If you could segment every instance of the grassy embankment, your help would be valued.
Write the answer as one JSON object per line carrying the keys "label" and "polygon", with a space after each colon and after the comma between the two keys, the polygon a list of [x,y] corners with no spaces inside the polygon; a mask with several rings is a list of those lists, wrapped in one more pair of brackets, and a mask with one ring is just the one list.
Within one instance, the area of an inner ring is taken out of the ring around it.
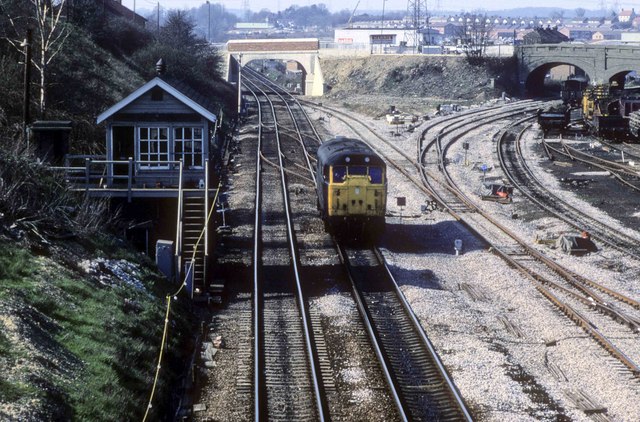
{"label": "grassy embankment", "polygon": [[[38,256],[16,245],[4,243],[0,245],[0,303],[3,310],[0,314],[0,365],[3,375],[0,379],[0,404],[10,404],[5,417],[21,415],[38,419],[121,420],[139,419],[145,407],[154,374],[164,315],[164,293],[168,288],[145,261],[135,271],[144,285],[145,291],[123,282],[104,286],[95,275],[88,275],[80,267],[72,268],[48,257]],[[73,245],[75,251],[70,260],[109,255],[99,248],[92,253],[77,245]],[[175,352],[179,350],[177,333],[186,331],[184,325],[173,327],[170,341],[173,359],[181,359]],[[158,397],[166,397],[168,382],[174,375],[166,361]],[[116,249],[110,258],[127,257],[129,261],[139,260],[141,256]],[[157,411],[167,411],[166,407],[156,402]],[[125,306],[125,299],[135,305]]]}

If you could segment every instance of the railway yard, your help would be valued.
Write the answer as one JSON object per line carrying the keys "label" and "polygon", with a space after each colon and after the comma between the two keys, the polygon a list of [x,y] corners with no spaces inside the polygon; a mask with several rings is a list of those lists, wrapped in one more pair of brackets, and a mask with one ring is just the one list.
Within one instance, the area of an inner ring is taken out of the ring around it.
{"label": "railway yard", "polygon": [[[638,173],[640,150],[637,144],[608,144],[581,134],[543,136],[535,121],[539,101],[494,102],[412,124],[412,129],[390,126],[386,120],[348,113],[327,102],[297,101],[248,71],[243,84],[249,112],[230,148],[224,182],[225,227],[216,238],[217,282],[226,285],[223,302],[203,329],[202,359],[195,374],[197,388],[190,401],[193,420],[478,420],[483,421],[530,420],[631,421],[640,418],[640,232],[636,231],[640,210]],[[318,215],[314,182],[315,151],[321,142],[338,134],[365,140],[387,163],[388,191],[386,231],[375,246],[334,242]],[[568,254],[557,240],[562,237],[588,240],[596,249],[577,248]]]}

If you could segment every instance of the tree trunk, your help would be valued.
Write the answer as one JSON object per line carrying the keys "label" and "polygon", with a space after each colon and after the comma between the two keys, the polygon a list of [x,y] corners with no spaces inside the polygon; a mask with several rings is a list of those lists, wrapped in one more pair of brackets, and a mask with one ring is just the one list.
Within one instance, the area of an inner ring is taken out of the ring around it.
{"label": "tree trunk", "polygon": [[46,71],[47,67],[44,54],[41,55],[40,72],[40,78],[39,113],[39,117],[42,121],[45,119],[46,107]]}

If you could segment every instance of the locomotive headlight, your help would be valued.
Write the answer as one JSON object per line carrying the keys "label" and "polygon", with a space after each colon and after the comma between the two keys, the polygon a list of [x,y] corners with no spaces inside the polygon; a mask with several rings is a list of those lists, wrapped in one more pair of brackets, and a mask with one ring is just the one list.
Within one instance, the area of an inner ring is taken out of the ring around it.
{"label": "locomotive headlight", "polygon": [[370,158],[369,157],[365,157],[364,161],[367,163],[371,162],[370,161]]}
{"label": "locomotive headlight", "polygon": [[350,157],[346,156],[348,157],[345,157],[345,162],[348,162],[346,163],[350,162],[351,158],[350,160]]}
{"label": "locomotive headlight", "polygon": [[358,195],[360,194],[360,187],[355,187],[355,194]]}

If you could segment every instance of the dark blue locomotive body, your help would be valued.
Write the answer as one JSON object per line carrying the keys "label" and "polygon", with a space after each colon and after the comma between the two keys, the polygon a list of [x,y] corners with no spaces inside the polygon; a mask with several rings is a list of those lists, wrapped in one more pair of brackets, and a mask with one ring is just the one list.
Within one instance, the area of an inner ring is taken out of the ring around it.
{"label": "dark blue locomotive body", "polygon": [[337,137],[323,143],[317,150],[316,186],[318,198],[318,207],[327,229],[337,237],[364,240],[377,238],[384,230],[387,194],[386,164],[364,141],[343,137]]}

